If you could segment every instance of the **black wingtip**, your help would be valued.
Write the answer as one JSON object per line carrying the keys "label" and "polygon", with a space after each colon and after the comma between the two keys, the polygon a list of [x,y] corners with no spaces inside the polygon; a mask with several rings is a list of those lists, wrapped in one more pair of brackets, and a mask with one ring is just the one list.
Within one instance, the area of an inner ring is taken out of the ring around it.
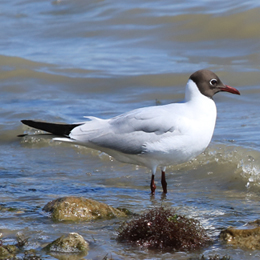
{"label": "black wingtip", "polygon": [[60,124],[54,123],[42,122],[30,120],[21,120],[22,123],[33,128],[34,128],[45,131],[52,134],[60,136],[68,136],[72,130],[74,128],[82,124]]}
{"label": "black wingtip", "polygon": [[30,120],[21,120],[22,123],[26,125],[29,125],[31,121],[31,123],[35,122],[36,121]]}

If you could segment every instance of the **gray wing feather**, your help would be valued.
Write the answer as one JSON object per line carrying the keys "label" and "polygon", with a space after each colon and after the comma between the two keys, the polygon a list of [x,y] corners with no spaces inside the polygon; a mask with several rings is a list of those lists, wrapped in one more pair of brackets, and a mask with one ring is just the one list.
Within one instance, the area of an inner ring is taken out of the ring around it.
{"label": "gray wing feather", "polygon": [[116,150],[128,154],[139,154],[144,153],[146,144],[150,142],[156,142],[164,136],[168,136],[169,133],[177,132],[170,120],[165,121],[165,117],[167,117],[167,113],[164,109],[157,107],[150,107],[145,109],[137,109],[125,114],[120,115],[111,119],[106,120],[91,118],[93,120],[81,126],[77,127],[76,131],[72,131],[72,138],[87,142],[102,150],[101,148],[106,148]]}

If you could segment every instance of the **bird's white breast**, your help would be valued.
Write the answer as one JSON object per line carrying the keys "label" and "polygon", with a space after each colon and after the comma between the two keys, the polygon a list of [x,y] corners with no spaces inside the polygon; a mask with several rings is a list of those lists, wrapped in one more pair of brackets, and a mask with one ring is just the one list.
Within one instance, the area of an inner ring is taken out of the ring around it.
{"label": "bird's white breast", "polygon": [[186,87],[185,102],[183,103],[172,104],[168,105],[169,110],[172,110],[172,118],[167,119],[172,121],[176,132],[169,133],[163,138],[156,142],[151,142],[146,144],[147,153],[154,154],[154,159],[160,160],[160,165],[165,165],[178,164],[189,160],[197,156],[206,149],[210,142],[214,131],[217,113],[215,102],[211,99],[201,94],[196,85],[192,80],[189,80]]}

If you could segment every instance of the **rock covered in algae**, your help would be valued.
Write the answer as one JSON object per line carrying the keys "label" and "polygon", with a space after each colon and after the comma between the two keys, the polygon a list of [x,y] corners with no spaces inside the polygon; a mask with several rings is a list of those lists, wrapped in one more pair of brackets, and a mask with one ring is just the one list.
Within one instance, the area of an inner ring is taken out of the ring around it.
{"label": "rock covered in algae", "polygon": [[9,259],[13,258],[16,253],[18,253],[19,249],[16,246],[12,245],[5,245],[7,246],[2,245],[1,247],[0,245],[0,259]]}
{"label": "rock covered in algae", "polygon": [[249,229],[237,229],[230,227],[220,232],[220,238],[229,244],[232,244],[233,246],[250,249],[253,250],[260,249],[260,227],[253,228]]}
{"label": "rock covered in algae", "polygon": [[106,219],[117,217],[126,217],[126,214],[118,209],[112,207],[108,205],[91,199],[87,199],[82,197],[62,197],[64,198],[59,198],[48,203],[44,206],[43,210],[47,212],[51,212],[52,219],[60,221],[66,220],[67,221],[88,221],[92,220],[105,218]]}
{"label": "rock covered in algae", "polygon": [[119,233],[117,239],[120,242],[124,242],[150,249],[162,249],[180,251],[195,250],[208,245],[211,241],[206,232],[200,224],[199,221],[182,215],[177,214],[173,209],[165,209],[162,207],[152,209],[129,222],[122,225],[119,229]]}
{"label": "rock covered in algae", "polygon": [[77,233],[70,233],[70,234],[62,236],[46,246],[44,249],[49,252],[58,253],[85,253],[87,252],[89,248],[89,244],[82,236]]}

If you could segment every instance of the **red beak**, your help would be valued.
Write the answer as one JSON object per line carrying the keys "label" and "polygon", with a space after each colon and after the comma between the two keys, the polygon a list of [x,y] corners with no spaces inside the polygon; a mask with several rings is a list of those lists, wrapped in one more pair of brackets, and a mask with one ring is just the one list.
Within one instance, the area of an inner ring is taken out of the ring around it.
{"label": "red beak", "polygon": [[229,92],[233,94],[237,94],[240,95],[240,93],[237,89],[227,85],[223,85],[225,86],[219,89],[222,91]]}

